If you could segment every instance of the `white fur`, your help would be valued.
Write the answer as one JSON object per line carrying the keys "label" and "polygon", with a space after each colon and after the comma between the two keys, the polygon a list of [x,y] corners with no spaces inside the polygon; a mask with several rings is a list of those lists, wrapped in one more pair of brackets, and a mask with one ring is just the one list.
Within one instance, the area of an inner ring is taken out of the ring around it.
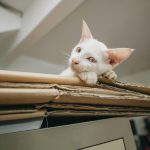
{"label": "white fur", "polygon": [[[95,39],[91,38],[81,42],[74,47],[72,51],[71,55],[69,59],[69,65],[68,69],[67,69],[60,74],[63,76],[77,76],[88,84],[96,84],[97,80],[98,80],[98,76],[101,76],[103,73],[107,78],[111,79],[115,79],[114,80],[118,77],[117,76],[114,71],[112,71],[113,68],[111,64],[109,63],[108,62],[108,56],[106,52],[108,50],[107,46],[103,43],[98,41]],[[75,65],[72,64],[72,59],[74,59],[74,58],[78,59],[80,62],[79,64]],[[93,57],[95,58],[97,62],[96,63],[90,62],[87,58],[89,57]],[[79,47],[81,48],[81,52],[79,54],[76,50],[78,46]]]}

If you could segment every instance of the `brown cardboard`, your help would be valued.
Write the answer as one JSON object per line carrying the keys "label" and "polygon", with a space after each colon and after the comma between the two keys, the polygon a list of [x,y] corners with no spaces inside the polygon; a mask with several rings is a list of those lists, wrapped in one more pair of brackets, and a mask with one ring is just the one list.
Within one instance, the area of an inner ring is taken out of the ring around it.
{"label": "brown cardboard", "polygon": [[27,104],[44,103],[49,103],[47,102],[51,101],[59,95],[59,93],[57,89],[25,89],[21,88],[23,89],[7,88],[0,88],[0,104],[6,105],[7,104]]}
{"label": "brown cardboard", "polygon": [[9,114],[15,114],[28,113],[32,113],[37,111],[37,109],[14,109],[8,108],[10,109],[0,110],[0,115]]}
{"label": "brown cardboard", "polygon": [[118,81],[114,82],[103,79],[101,80],[100,81],[100,82],[106,84],[114,86],[125,89],[137,92],[140,92],[141,93],[150,95],[150,87],[147,87],[143,85],[140,85],[128,83],[123,83]]}
{"label": "brown cardboard", "polygon": [[19,72],[15,71],[10,71],[0,70],[0,82],[14,82],[31,83],[45,83],[56,84],[60,84],[77,85],[85,85],[80,79],[71,77],[65,77],[57,75],[46,74],[38,73]]}
{"label": "brown cardboard", "polygon": [[73,86],[69,85],[70,86],[64,85],[50,85],[52,86],[48,89],[41,89],[15,88],[0,88],[0,104],[6,105],[7,104],[33,104],[42,103],[40,104],[52,102],[55,103],[65,103],[72,104],[70,103],[79,104],[85,104],[104,105],[127,106],[129,106],[150,107],[150,96],[138,93],[131,92],[126,91],[126,90],[121,92],[119,91],[114,91],[107,89],[92,88],[90,87]]}
{"label": "brown cardboard", "polygon": [[14,114],[10,114],[0,115],[0,121],[4,121],[15,120],[25,119],[36,118],[44,117],[45,115],[45,110],[41,110],[41,111],[34,112],[32,113],[28,113]]}
{"label": "brown cardboard", "polygon": [[[25,72],[9,71],[0,70],[0,82],[19,82],[26,83],[46,83],[55,84],[72,85],[76,85],[89,86],[87,85],[79,79],[75,77],[64,77],[57,75],[44,74],[38,73],[29,73]],[[100,83],[110,84],[111,85],[122,88],[139,92],[146,94],[150,94],[150,89],[149,87],[145,87],[136,85],[127,84],[118,82],[119,81],[113,82],[104,78],[101,78],[100,81]]]}
{"label": "brown cardboard", "polygon": [[68,104],[55,104],[53,103],[46,106],[49,108],[51,108],[51,110],[46,113],[50,116],[57,117],[65,116],[68,117],[75,116],[73,117],[82,116],[101,116],[145,116],[143,115],[149,116],[150,114],[150,110],[149,108],[145,109],[147,108],[133,107],[127,107],[119,106],[121,107],[113,106],[108,106],[90,105],[86,105],[72,104],[66,105]]}
{"label": "brown cardboard", "polygon": [[58,99],[53,100],[53,103],[63,103],[72,104],[70,103],[79,104],[84,104],[99,105],[103,105],[128,106],[133,106],[146,107],[150,107],[150,96],[142,94],[127,92],[115,92],[117,91],[112,92],[112,90],[100,90],[96,88],[91,88],[83,87],[83,89],[80,88],[82,87],[78,87],[78,90],[76,89],[77,87],[74,89],[75,86],[70,86],[69,90],[65,89],[64,90],[60,88],[59,91],[60,92],[59,97],[56,98]]}
{"label": "brown cardboard", "polygon": [[[32,117],[39,111],[44,108],[44,109],[51,108],[51,112],[47,111],[48,115],[61,116],[93,116],[107,115],[114,116],[121,116],[128,115],[126,116],[139,115],[150,115],[149,107],[150,109],[150,98],[149,94],[150,88],[146,87],[138,86],[117,82],[113,82],[105,79],[105,78],[101,79],[101,84],[93,86],[86,85],[86,84],[77,78],[73,77],[63,77],[56,75],[41,74],[10,71],[4,71],[0,70],[0,105],[5,105],[6,107],[9,105],[17,105],[17,110],[8,109],[4,111],[0,111],[0,118],[1,116],[3,121],[5,117],[10,119],[19,118],[23,118],[27,115],[28,117]],[[22,105],[28,105],[37,106],[37,110],[33,112],[33,110],[27,111],[18,108]],[[148,94],[142,94],[146,92]]]}
{"label": "brown cardboard", "polygon": [[92,117],[103,116],[150,116],[150,113],[144,112],[135,112],[137,113],[132,112],[128,112],[124,111],[126,112],[110,111],[83,111],[77,110],[79,111],[71,110],[57,110],[48,112],[47,113],[48,116],[59,117],[80,117],[78,116],[82,117],[80,116],[84,117],[83,116],[89,117],[94,116]]}
{"label": "brown cardboard", "polygon": [[[130,106],[126,107],[120,106],[121,107],[117,106],[119,107],[115,106],[110,106],[104,105],[106,106],[96,105],[88,105],[72,104],[68,104],[70,105],[64,104],[60,104],[52,103],[47,105],[44,107],[51,108],[53,110],[78,110],[82,111],[80,110],[89,111],[111,111],[126,112],[150,112],[150,109],[148,108],[134,107],[134,108],[132,107],[128,107]],[[37,107],[38,109],[38,106]]]}

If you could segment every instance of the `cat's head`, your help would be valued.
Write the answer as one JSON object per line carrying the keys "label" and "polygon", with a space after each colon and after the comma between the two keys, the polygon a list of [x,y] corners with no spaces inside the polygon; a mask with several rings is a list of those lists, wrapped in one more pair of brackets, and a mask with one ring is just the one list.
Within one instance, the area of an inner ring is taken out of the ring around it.
{"label": "cat's head", "polygon": [[99,74],[101,74],[108,71],[113,69],[114,68],[129,57],[133,50],[128,48],[122,48],[112,49],[108,49],[106,45],[104,43],[97,41],[99,40],[94,39],[90,31],[90,30],[85,22],[86,21],[83,21],[81,38],[79,42],[73,49],[69,60],[69,64],[73,71],[76,73],[87,71],[90,71],[95,72]]}

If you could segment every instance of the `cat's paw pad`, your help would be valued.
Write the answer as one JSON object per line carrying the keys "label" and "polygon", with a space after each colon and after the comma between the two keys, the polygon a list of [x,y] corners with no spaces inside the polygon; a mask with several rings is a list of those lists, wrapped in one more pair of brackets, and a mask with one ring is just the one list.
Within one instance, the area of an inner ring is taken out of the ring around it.
{"label": "cat's paw pad", "polygon": [[79,75],[80,79],[86,83],[86,84],[91,85],[95,85],[97,81],[97,77],[96,73],[92,72],[81,72]]}
{"label": "cat's paw pad", "polygon": [[111,80],[116,80],[117,78],[117,74],[113,71],[111,71],[113,70],[109,71],[105,73],[104,72],[104,77],[105,77]]}

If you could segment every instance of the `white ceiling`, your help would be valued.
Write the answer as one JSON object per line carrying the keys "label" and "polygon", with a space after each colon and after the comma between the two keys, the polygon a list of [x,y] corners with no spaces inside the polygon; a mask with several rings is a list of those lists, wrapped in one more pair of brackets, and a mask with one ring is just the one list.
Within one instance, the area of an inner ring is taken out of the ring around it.
{"label": "white ceiling", "polygon": [[[15,37],[14,36],[10,43],[9,41],[7,44],[7,38],[5,43],[4,44],[0,44],[0,49],[4,50],[3,51],[0,55],[0,57],[4,57],[3,58],[0,63],[4,68],[8,65],[9,65],[25,50],[29,49],[31,45],[36,43],[39,41],[38,40],[42,39],[44,35],[45,35],[51,30],[60,22],[74,10],[85,1],[83,0],[78,0],[74,1],[66,0],[37,0],[39,1],[33,0],[30,4],[24,11],[21,20],[21,26],[18,32]],[[4,14],[3,16],[2,14],[3,18],[5,18]],[[5,50],[5,54],[3,53]]]}
{"label": "white ceiling", "polygon": [[18,10],[23,12],[25,8],[29,5],[32,0],[0,0],[2,2],[3,2],[9,6],[10,6]]}

